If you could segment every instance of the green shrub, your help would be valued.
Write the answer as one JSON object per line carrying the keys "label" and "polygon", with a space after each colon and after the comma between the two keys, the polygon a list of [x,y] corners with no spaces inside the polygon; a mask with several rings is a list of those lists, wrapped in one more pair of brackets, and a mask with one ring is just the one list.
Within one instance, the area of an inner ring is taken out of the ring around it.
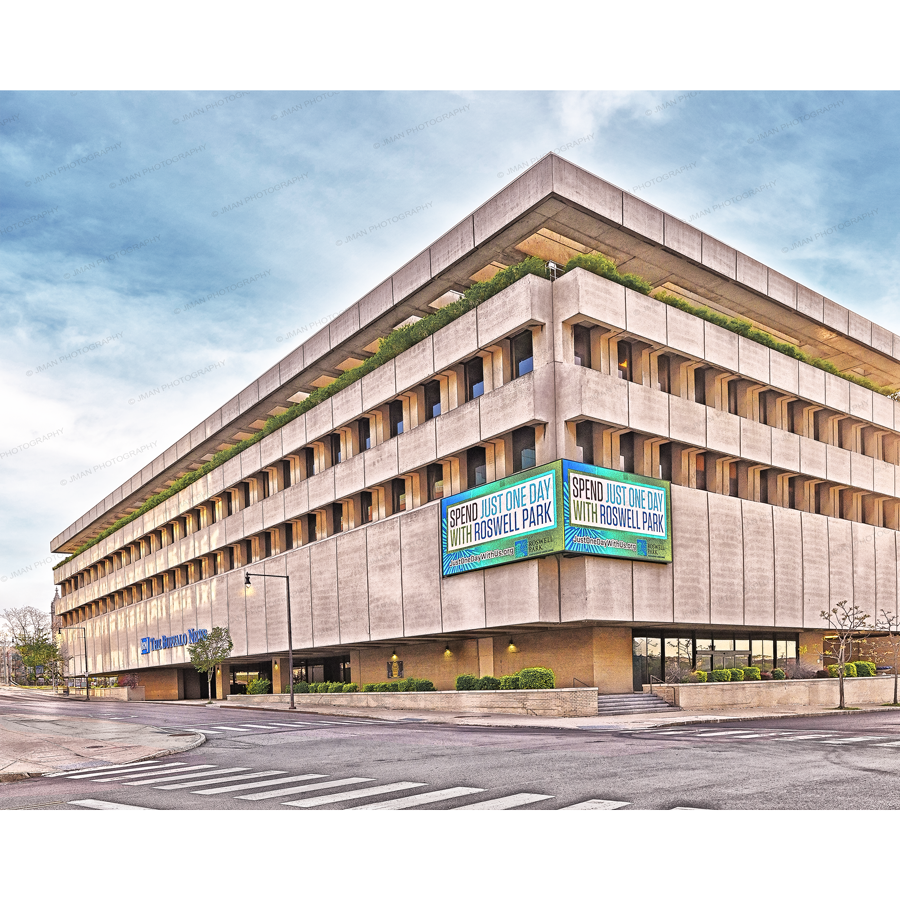
{"label": "green shrub", "polygon": [[652,286],[649,282],[635,275],[620,273],[612,260],[599,253],[577,255],[570,260],[565,267],[565,274],[577,267],[585,269],[643,294],[649,294]]}
{"label": "green shrub", "polygon": [[362,692],[375,692],[376,686],[378,686],[374,683],[365,683],[362,688]]}
{"label": "green shrub", "polygon": [[458,675],[455,682],[455,687],[457,691],[467,691],[476,690],[479,679],[476,676],[469,674]]}
{"label": "green shrub", "polygon": [[520,688],[524,690],[547,689],[551,689],[555,687],[555,675],[551,669],[543,667],[531,667],[523,669],[517,673],[519,678]]}
{"label": "green shrub", "polygon": [[710,674],[714,682],[729,682],[731,679],[731,674],[729,669],[714,669]]}
{"label": "green shrub", "polygon": [[258,678],[250,681],[247,686],[247,694],[269,694],[272,684],[270,680],[263,678]]}
{"label": "green shrub", "polygon": [[406,685],[400,687],[400,691],[417,692],[429,691],[433,692],[435,689],[433,682],[428,679],[423,679],[411,677],[406,679]]}
{"label": "green shrub", "polygon": [[786,674],[784,669],[776,667],[771,670],[771,675],[774,680],[786,680]]}
{"label": "green shrub", "polygon": [[707,673],[701,670],[697,670],[691,673],[691,677],[698,683],[706,683],[708,678]]}
{"label": "green shrub", "polygon": [[294,682],[294,693],[309,693],[309,685],[306,681]]}
{"label": "green shrub", "polygon": [[731,676],[730,679],[733,682],[740,682],[744,680],[743,669],[739,668],[731,668],[728,670]]}
{"label": "green shrub", "polygon": [[[844,676],[845,678],[857,676],[856,664],[848,662],[844,664]],[[829,677],[835,678],[839,677],[839,667],[836,663],[826,666]]]}
{"label": "green shrub", "polygon": [[518,690],[520,687],[520,683],[518,675],[505,675],[500,677],[500,690]]}
{"label": "green shrub", "polygon": [[478,681],[477,686],[477,690],[500,690],[500,680],[490,675],[486,675],[481,677]]}
{"label": "green shrub", "polygon": [[343,693],[355,693],[359,691],[359,684],[352,682],[343,685],[342,690]]}
{"label": "green shrub", "polygon": [[342,693],[344,689],[344,685],[341,681],[341,683],[329,683],[328,693]]}
{"label": "green shrub", "polygon": [[855,665],[857,677],[875,677],[877,669],[874,663],[867,661],[856,661]]}
{"label": "green shrub", "polygon": [[755,666],[750,666],[741,668],[744,681],[756,681],[761,680],[760,668]]}

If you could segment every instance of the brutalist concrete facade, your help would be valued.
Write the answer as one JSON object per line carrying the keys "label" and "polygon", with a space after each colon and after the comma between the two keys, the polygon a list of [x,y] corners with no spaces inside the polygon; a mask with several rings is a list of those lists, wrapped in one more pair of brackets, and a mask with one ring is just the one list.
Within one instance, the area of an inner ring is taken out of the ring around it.
{"label": "brutalist concrete facade", "polygon": [[[459,673],[500,674],[530,665],[550,665],[562,687],[583,682],[608,693],[633,689],[632,637],[639,634],[731,635],[732,639],[790,636],[812,662],[822,648],[821,611],[846,598],[870,611],[897,611],[900,510],[900,405],[888,398],[579,268],[552,281],[529,275],[55,570],[64,622],[86,627],[91,673],[139,672],[149,698],[198,695],[186,645],[141,653],[141,640],[226,625],[235,641],[233,668],[267,660],[277,692],[287,681],[284,582],[259,578],[245,595],[245,571],[290,575],[294,655],[309,664],[340,658],[343,677],[359,682],[384,680],[387,659],[399,655],[409,676],[429,677],[446,690]],[[882,386],[900,388],[900,337],[551,153],[321,330],[51,541],[52,551],[70,552],[171,482],[357,361],[369,356],[380,338],[411,316],[428,315],[468,286],[531,254],[562,265],[576,253],[596,250],[673,294],[749,320],[772,335]],[[473,458],[489,482],[516,471],[515,443],[530,436],[537,466],[563,457],[672,480],[673,564],[580,557],[534,559],[441,579],[439,483],[445,496],[470,487]],[[515,341],[530,336],[534,369],[515,378]],[[467,384],[467,363],[480,357],[483,394]],[[228,667],[222,667],[218,694],[228,692]],[[84,671],[73,643],[74,671]]]}

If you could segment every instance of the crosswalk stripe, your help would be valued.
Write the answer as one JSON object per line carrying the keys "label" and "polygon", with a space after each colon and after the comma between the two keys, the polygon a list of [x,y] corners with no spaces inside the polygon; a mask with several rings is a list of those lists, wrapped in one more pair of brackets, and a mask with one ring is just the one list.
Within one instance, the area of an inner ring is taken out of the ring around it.
{"label": "crosswalk stripe", "polygon": [[802,734],[804,735],[787,736],[774,738],[774,740],[789,742],[811,740],[821,740],[830,736],[827,734]]}
{"label": "crosswalk stripe", "polygon": [[327,789],[352,784],[372,781],[372,778],[352,777],[328,782],[323,782],[281,789],[248,795],[240,795],[235,799],[248,800],[260,800],[300,793]]}
{"label": "crosswalk stripe", "polygon": [[216,769],[213,765],[202,767],[211,770],[203,773],[191,772],[188,774],[183,773],[174,775],[169,775],[142,780],[122,782],[128,786],[142,786],[173,781],[198,778],[198,774],[204,775],[222,775],[234,772],[244,772],[248,771],[248,767],[238,767],[222,769]]}
{"label": "crosswalk stripe", "polygon": [[268,723],[272,726],[286,727],[299,728],[305,728],[315,723]]}
{"label": "crosswalk stripe", "polygon": [[[387,793],[391,793],[427,785],[425,783],[405,782],[398,782],[390,784],[366,788],[319,797],[286,802],[281,805],[306,808]],[[361,809],[369,808],[368,806],[354,808]]]}
{"label": "crosswalk stripe", "polygon": [[509,809],[541,801],[547,799],[551,799],[553,795],[546,795],[526,793],[520,793],[490,800],[467,804],[456,809],[465,810],[500,810]]}
{"label": "crosswalk stripe", "polygon": [[[191,782],[186,784],[168,785],[159,785],[154,788],[158,790],[165,790],[186,789],[213,784],[238,781],[247,779],[286,774],[284,770],[269,770],[271,771],[255,772],[245,775],[220,777]],[[240,787],[247,787],[247,785],[243,785]]]}
{"label": "crosswalk stripe", "polygon": [[900,747],[900,741],[894,741],[890,742],[875,745],[881,747]]}
{"label": "crosswalk stripe", "polygon": [[75,775],[67,776],[72,780],[78,780],[90,778],[96,778],[99,773],[104,776],[113,774],[118,775],[135,773],[136,774],[141,774],[146,771],[154,771],[159,769],[180,767],[183,763],[170,763],[166,764],[159,764],[145,767],[141,769],[126,767],[115,772],[99,772],[96,770]]}
{"label": "crosswalk stripe", "polygon": [[[147,760],[124,764],[119,764],[112,766],[107,766],[91,767],[91,773],[99,773],[113,771],[119,769],[133,768],[139,766],[145,766],[157,764],[159,760]],[[66,777],[72,777],[72,771],[67,771],[54,773],[44,776],[49,778]],[[82,772],[85,770],[81,769],[76,771]]]}
{"label": "crosswalk stripe", "polygon": [[239,727],[222,725],[220,726],[215,727],[222,730],[243,732],[245,729],[245,727]]}
{"label": "crosswalk stripe", "polygon": [[222,787],[203,790],[194,792],[198,794],[209,795],[227,792],[242,789],[264,787],[277,784],[290,783],[300,781],[306,781],[311,779],[329,777],[325,775],[307,774],[308,775],[294,776],[244,785]]}
{"label": "crosswalk stripe", "polygon": [[81,800],[68,801],[69,805],[74,805],[91,809],[100,810],[114,809],[127,810],[141,810],[156,811],[149,807],[123,804],[93,799],[83,799]]}
{"label": "crosswalk stripe", "polygon": [[189,730],[198,732],[205,735],[218,735],[222,732],[205,729],[193,727],[189,729]]}
{"label": "crosswalk stripe", "polygon": [[[144,778],[145,772],[139,772],[126,775],[117,775],[113,777],[105,778],[95,779],[95,783],[104,783],[116,781],[128,781],[136,777]],[[213,764],[204,764],[187,767],[181,766],[175,770],[178,772],[187,772],[192,770],[213,768]],[[163,774],[170,774],[168,771]]]}
{"label": "crosswalk stripe", "polygon": [[837,744],[844,744],[861,742],[866,741],[879,740],[878,736],[862,736],[858,737],[853,737],[837,739],[831,739],[823,740],[822,743]]}
{"label": "crosswalk stripe", "polygon": [[247,728],[254,728],[267,730],[274,726],[268,725],[262,725],[246,723],[241,723],[240,727]]}
{"label": "crosswalk stripe", "polygon": [[631,804],[626,802],[597,799],[591,799],[563,808],[566,810],[611,810],[621,808]]}
{"label": "crosswalk stripe", "polygon": [[433,791],[388,801],[384,801],[353,808],[368,810],[391,809],[402,809],[429,804],[443,800],[485,791],[487,789],[466,787],[456,787],[448,789]]}
{"label": "crosswalk stripe", "polygon": [[722,730],[718,731],[713,731],[695,732],[693,736],[701,736],[705,737],[714,736],[727,735],[748,734],[755,733],[751,731],[737,730]]}

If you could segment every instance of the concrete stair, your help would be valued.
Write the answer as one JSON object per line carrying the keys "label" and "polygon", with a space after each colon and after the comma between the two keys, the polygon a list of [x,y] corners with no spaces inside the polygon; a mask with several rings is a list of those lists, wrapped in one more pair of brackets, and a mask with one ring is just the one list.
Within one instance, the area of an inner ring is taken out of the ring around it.
{"label": "concrete stair", "polygon": [[627,694],[598,695],[598,715],[603,716],[628,715],[669,711],[676,708],[666,703],[663,699],[652,693],[633,693]]}

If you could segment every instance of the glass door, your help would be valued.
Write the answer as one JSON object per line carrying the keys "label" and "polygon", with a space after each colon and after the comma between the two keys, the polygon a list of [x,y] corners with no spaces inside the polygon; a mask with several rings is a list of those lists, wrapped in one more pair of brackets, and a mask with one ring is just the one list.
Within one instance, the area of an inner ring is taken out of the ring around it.
{"label": "glass door", "polygon": [[662,681],[662,656],[661,637],[633,637],[633,690],[641,693],[643,684],[649,684],[651,675]]}

